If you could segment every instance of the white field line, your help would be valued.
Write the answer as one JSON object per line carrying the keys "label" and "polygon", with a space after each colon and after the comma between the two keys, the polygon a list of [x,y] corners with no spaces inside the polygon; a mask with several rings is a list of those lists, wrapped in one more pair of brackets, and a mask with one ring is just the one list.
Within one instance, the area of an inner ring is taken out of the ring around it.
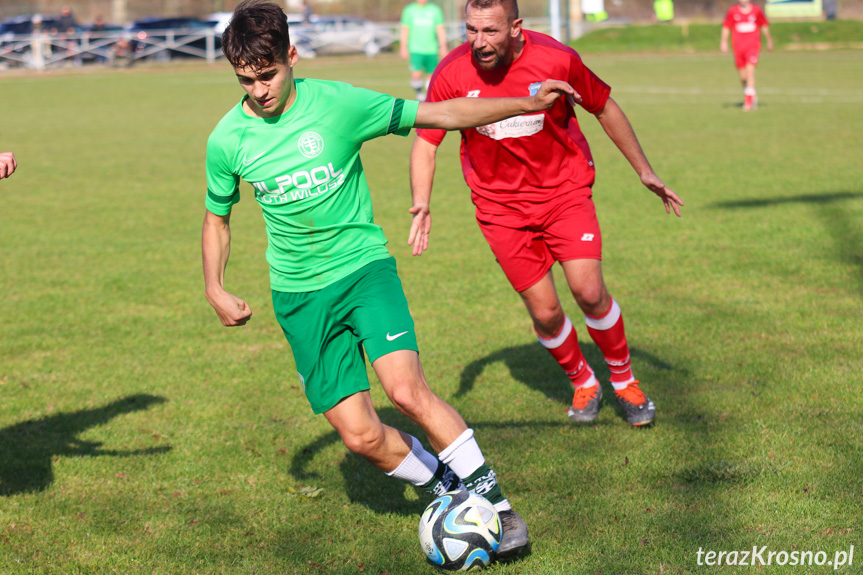
{"label": "white field line", "polygon": [[[757,89],[760,97],[769,96],[773,101],[812,103],[830,102],[835,103],[863,103],[863,89],[805,88],[772,88],[768,86],[762,86]],[[616,85],[611,92],[629,95],[672,96],[718,97],[735,97],[741,94],[740,88],[734,88],[712,89],[696,87],[650,86]]]}

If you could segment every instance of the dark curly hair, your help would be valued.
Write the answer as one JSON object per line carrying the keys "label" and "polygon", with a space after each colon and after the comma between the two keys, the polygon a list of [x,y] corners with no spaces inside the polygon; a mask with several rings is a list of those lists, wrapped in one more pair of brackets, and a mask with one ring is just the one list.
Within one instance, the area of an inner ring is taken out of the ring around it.
{"label": "dark curly hair", "polygon": [[255,0],[246,0],[237,6],[233,13],[232,19],[222,35],[222,50],[229,62],[235,67],[247,67],[258,70],[279,62],[285,62],[290,44],[289,28],[286,15],[280,6],[274,3]]}

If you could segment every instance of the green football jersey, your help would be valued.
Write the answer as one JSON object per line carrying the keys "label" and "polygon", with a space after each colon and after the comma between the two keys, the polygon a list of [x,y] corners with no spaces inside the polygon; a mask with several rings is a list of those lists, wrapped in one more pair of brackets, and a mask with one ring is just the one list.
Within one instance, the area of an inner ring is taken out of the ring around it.
{"label": "green football jersey", "polygon": [[304,292],[318,290],[346,276],[372,261],[389,257],[383,230],[374,223],[371,198],[359,153],[363,142],[390,133],[406,136],[415,122],[418,104],[343,83],[308,79],[295,79],[296,99],[285,113],[275,118],[254,118],[243,111],[242,101],[224,116],[210,136],[207,145],[206,168],[208,189],[205,207],[214,214],[227,215],[239,198],[239,182],[241,178],[253,186],[256,200],[262,207],[268,239],[267,260],[269,264],[272,290],[289,292]]}
{"label": "green football jersey", "polygon": [[404,8],[401,19],[401,24],[408,27],[409,31],[408,40],[408,52],[416,54],[437,54],[439,50],[436,28],[444,23],[444,16],[440,7],[430,2],[423,6],[416,3],[411,3]]}

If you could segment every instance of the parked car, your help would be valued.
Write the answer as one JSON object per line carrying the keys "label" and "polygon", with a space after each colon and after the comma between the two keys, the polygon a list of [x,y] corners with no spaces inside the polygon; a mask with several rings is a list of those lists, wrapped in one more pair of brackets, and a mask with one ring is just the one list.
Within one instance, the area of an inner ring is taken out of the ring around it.
{"label": "parked car", "polygon": [[[314,58],[316,54],[312,46],[312,42],[308,34],[301,30],[296,30],[295,26],[302,22],[302,15],[288,14],[287,17],[290,27],[290,35],[291,43],[296,47],[301,58]],[[232,12],[217,12],[206,15],[206,22],[211,25],[220,37],[228,25],[233,14]]]}
{"label": "parked car", "polygon": [[211,25],[218,34],[222,34],[229,23],[233,15],[233,12],[216,12],[207,15],[205,19],[206,22]]}
{"label": "parked car", "polygon": [[[35,14],[11,17],[0,21],[0,61],[7,65],[18,66],[27,64],[31,57],[32,39],[34,28],[34,21],[40,22],[43,35],[43,41],[46,51],[51,50],[57,53],[65,48],[68,43],[65,31],[61,32],[57,30],[58,16],[44,16]],[[75,30],[76,34],[81,33],[84,29],[78,25]]]}
{"label": "parked car", "polygon": [[[28,35],[32,33],[33,27],[33,20],[36,15],[24,15],[8,18],[0,21],[0,38],[6,38],[16,35]],[[42,28],[45,33],[57,32],[57,24],[59,20],[57,16],[43,16],[39,15],[42,24]],[[78,26],[76,30],[78,32],[82,31],[84,27]]]}
{"label": "parked car", "polygon": [[391,48],[396,39],[394,34],[388,26],[377,24],[369,20],[349,15],[321,15],[312,17],[310,23],[291,23],[290,17],[292,40],[295,33],[308,38],[311,47],[318,55],[363,53],[369,56],[374,56],[382,50]]}
{"label": "parked car", "polygon": [[130,37],[131,49],[136,58],[150,57],[156,60],[168,60],[173,57],[182,57],[205,56],[207,48],[207,35],[213,35],[213,47],[217,54],[221,47],[221,35],[215,32],[212,23],[200,19],[188,17],[150,17],[135,21],[125,28]]}

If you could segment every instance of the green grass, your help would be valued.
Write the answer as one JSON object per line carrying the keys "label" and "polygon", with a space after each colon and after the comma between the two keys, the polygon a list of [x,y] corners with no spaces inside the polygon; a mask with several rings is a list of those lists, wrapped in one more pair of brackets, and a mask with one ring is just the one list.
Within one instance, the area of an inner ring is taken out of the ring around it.
{"label": "green grass", "polygon": [[[522,561],[488,569],[499,574],[716,573],[696,563],[697,550],[734,551],[765,545],[773,551],[858,551],[841,573],[861,573],[861,533],[863,297],[863,192],[859,154],[863,146],[863,85],[859,52],[779,53],[765,56],[759,68],[760,110],[745,115],[731,58],[716,54],[664,56],[609,55],[587,58],[627,112],[655,169],[687,202],[682,220],[667,216],[590,117],[580,114],[599,168],[595,196],[604,236],[606,281],[623,308],[636,373],[659,407],[653,428],[630,430],[607,397],[595,427],[572,427],[565,418],[570,386],[533,336],[519,297],[510,291],[479,233],[457,163],[457,137],[446,138],[438,158],[431,252],[414,259],[405,244],[410,220],[407,163],[411,138],[390,137],[368,143],[363,154],[379,221],[389,236],[417,325],[426,373],[435,389],[463,413],[532,533],[533,553]],[[20,171],[0,183],[0,288],[6,299],[0,311],[0,568],[2,574],[433,573],[420,552],[415,527],[426,498],[346,452],[323,418],[313,416],[300,391],[289,348],[271,314],[262,219],[248,187],[234,212],[232,256],[226,286],[250,302],[256,316],[245,329],[223,329],[203,297],[199,245],[204,193],[204,142],[215,123],[241,94],[227,67],[223,64],[1,77],[0,149],[16,151]],[[377,59],[342,58],[300,62],[299,75],[338,79],[403,96],[411,95],[403,62],[389,54]],[[387,402],[377,385],[372,391],[384,421],[418,434]],[[586,356],[606,380],[600,353],[576,321]],[[758,573],[827,573],[830,569],[773,566]],[[577,320],[577,306],[566,298],[566,311]]]}
{"label": "green grass", "polygon": [[[721,23],[705,23],[696,22],[683,24],[606,27],[596,28],[572,43],[576,50],[584,54],[648,52],[657,53],[699,53],[719,51]],[[803,48],[836,49],[863,48],[863,22],[854,20],[835,20],[810,22],[788,21],[772,22],[769,27],[777,51],[799,50]]]}

